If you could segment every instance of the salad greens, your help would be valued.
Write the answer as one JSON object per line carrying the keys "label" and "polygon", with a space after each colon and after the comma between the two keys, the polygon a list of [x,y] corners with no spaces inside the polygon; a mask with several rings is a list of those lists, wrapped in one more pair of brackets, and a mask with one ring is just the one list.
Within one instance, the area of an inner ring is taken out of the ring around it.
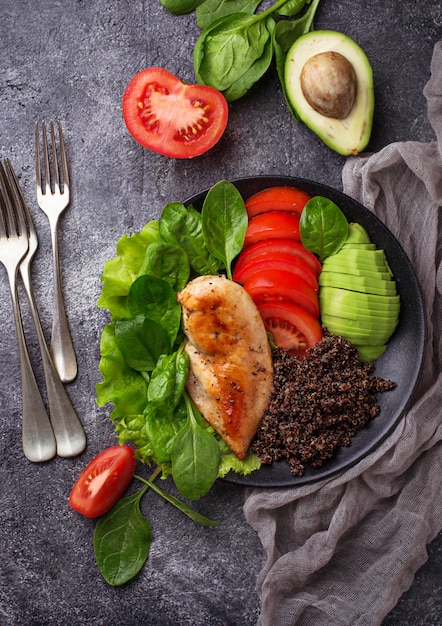
{"label": "salad greens", "polygon": [[140,510],[140,502],[149,488],[155,492],[195,522],[204,526],[216,526],[217,522],[209,519],[195,511],[187,504],[157,486],[154,481],[161,470],[157,468],[149,480],[134,474],[136,479],[144,483],[143,487],[136,492],[119,500],[108,512],[99,518],[96,525],[94,535],[94,551],[97,564],[104,579],[112,586],[120,586],[126,583],[138,574],[148,557],[152,540],[152,531],[149,523]]}
{"label": "salad greens", "polygon": [[181,327],[181,309],[175,295],[192,277],[224,271],[231,278],[231,263],[242,248],[248,220],[244,201],[235,186],[227,181],[220,181],[208,191],[201,213],[192,206],[177,202],[166,204],[159,220],[150,221],[141,231],[130,236],[125,235],[117,242],[117,256],[105,263],[102,279],[103,284],[98,306],[109,310],[111,321],[104,327],[100,343],[100,370],[103,380],[96,385],[98,405],[114,404],[110,416],[120,443],[133,443],[139,459],[148,464],[155,463],[160,467],[162,477],[171,476],[181,494],[188,499],[197,500],[209,490],[215,480],[232,470],[246,474],[260,467],[257,457],[252,455],[240,462],[196,409],[185,389],[189,365],[188,357],[184,350],[184,334]]}
{"label": "salad greens", "polygon": [[[202,30],[194,48],[194,70],[197,81],[201,84],[209,85],[221,91],[229,102],[239,99],[247,93],[253,85],[263,77],[275,58],[279,80],[286,96],[283,67],[287,52],[296,39],[312,30],[314,17],[320,0],[277,0],[267,9],[258,12],[262,0],[161,0],[162,5],[175,15],[189,13],[195,9],[197,24]],[[286,101],[293,116],[299,118],[286,97]],[[302,15],[305,5],[309,5]]]}

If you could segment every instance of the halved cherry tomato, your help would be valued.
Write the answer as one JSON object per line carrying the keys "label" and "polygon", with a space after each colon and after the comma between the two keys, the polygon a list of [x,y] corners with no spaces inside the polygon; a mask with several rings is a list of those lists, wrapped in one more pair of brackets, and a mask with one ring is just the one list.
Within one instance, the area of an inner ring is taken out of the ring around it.
{"label": "halved cherry tomato", "polygon": [[294,212],[300,215],[306,203],[311,199],[309,195],[302,191],[295,188],[283,186],[278,186],[265,189],[248,198],[245,203],[249,219],[261,213],[269,211],[285,211]]}
{"label": "halved cherry tomato", "polygon": [[133,476],[135,468],[134,450],[127,445],[116,445],[108,448],[99,453],[83,470],[72,488],[69,498],[70,507],[88,518],[98,517],[112,508],[127,488]]}
{"label": "halved cherry tomato", "polygon": [[234,268],[233,276],[233,280],[242,284],[254,273],[261,270],[266,269],[277,271],[285,270],[303,278],[315,291],[318,291],[318,281],[313,271],[308,263],[301,257],[294,257],[291,253],[277,252],[272,255],[265,253],[256,256],[252,261],[244,262],[240,256]]}
{"label": "halved cherry tomato", "polygon": [[184,83],[171,73],[161,67],[151,67],[142,70],[133,77],[124,92],[122,104],[123,118],[130,133],[136,141],[146,148],[169,157],[178,158],[190,158],[203,154],[217,143],[224,132],[228,119],[228,104],[222,93],[212,87]]}
{"label": "halved cherry tomato", "polygon": [[292,239],[300,241],[300,236],[299,223],[300,219],[298,215],[294,213],[281,211],[271,211],[257,215],[249,220],[244,243],[245,247],[268,238],[285,239]]}
{"label": "halved cherry tomato", "polygon": [[316,278],[318,278],[322,268],[320,261],[314,254],[306,249],[300,242],[289,239],[267,239],[248,246],[242,250],[236,262],[236,266],[246,264],[251,262],[256,258],[264,254],[266,254],[271,257],[275,256],[281,253],[286,254],[291,254],[295,263],[299,258],[308,263]]}
{"label": "halved cherry tomato", "polygon": [[308,349],[312,348],[322,337],[322,331],[320,323],[317,317],[302,307],[291,302],[283,301],[270,301],[263,304],[258,304],[258,309],[264,322],[266,328],[273,336],[274,341],[277,346],[286,350],[290,354],[294,356],[302,355]]}
{"label": "halved cherry tomato", "polygon": [[245,282],[243,287],[249,294],[256,305],[270,301],[290,301],[302,306],[314,315],[319,316],[319,303],[318,294],[314,290],[306,281],[290,272],[285,271],[265,270],[254,272]]}

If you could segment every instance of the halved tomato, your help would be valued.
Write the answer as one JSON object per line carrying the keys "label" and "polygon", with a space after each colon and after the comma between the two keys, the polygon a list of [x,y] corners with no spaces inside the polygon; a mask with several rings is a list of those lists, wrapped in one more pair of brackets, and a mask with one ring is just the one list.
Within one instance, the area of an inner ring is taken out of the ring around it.
{"label": "halved tomato", "polygon": [[302,278],[284,270],[279,271],[271,270],[262,270],[253,273],[245,282],[243,287],[249,294],[256,305],[270,301],[290,301],[302,306],[314,315],[319,316],[319,301],[317,292]]}
{"label": "halved tomato", "polygon": [[133,476],[135,468],[134,450],[127,445],[116,445],[108,448],[99,453],[83,470],[74,485],[70,493],[69,500],[70,507],[88,518],[97,517],[107,512],[119,499],[127,488]]}
{"label": "halved tomato", "polygon": [[283,186],[278,186],[265,189],[248,198],[245,203],[249,218],[268,211],[285,211],[294,212],[300,215],[306,203],[311,199],[309,195],[302,191],[295,188]]}
{"label": "halved tomato", "polygon": [[236,266],[241,263],[240,268],[243,264],[247,264],[260,256],[265,254],[271,257],[275,256],[281,253],[286,254],[291,254],[295,263],[299,258],[308,263],[316,278],[318,278],[322,268],[320,261],[315,255],[304,247],[301,242],[291,239],[267,239],[248,246],[242,250],[236,262]]}
{"label": "halved tomato", "polygon": [[190,158],[203,154],[216,144],[224,132],[228,119],[228,104],[222,93],[212,87],[185,83],[167,70],[157,67],[151,67],[142,70],[134,76],[128,85],[123,96],[122,106],[123,118],[132,137],[145,148],[172,158]]}
{"label": "halved tomato", "polygon": [[270,238],[279,239],[291,239],[300,241],[299,216],[293,212],[275,211],[271,211],[257,215],[249,220],[244,243],[244,248],[259,241]]}
{"label": "halved tomato", "polygon": [[291,253],[277,252],[271,255],[265,252],[246,262],[240,257],[233,270],[233,280],[242,284],[255,272],[266,269],[278,271],[285,270],[303,278],[315,291],[318,291],[318,281],[313,271],[308,263],[301,257],[294,257]]}
{"label": "halved tomato", "polygon": [[273,336],[273,340],[277,346],[284,349],[292,355],[295,356],[301,355],[321,340],[323,334],[318,318],[302,307],[291,302],[283,301],[270,301],[258,305],[258,309],[264,322],[266,328]]}

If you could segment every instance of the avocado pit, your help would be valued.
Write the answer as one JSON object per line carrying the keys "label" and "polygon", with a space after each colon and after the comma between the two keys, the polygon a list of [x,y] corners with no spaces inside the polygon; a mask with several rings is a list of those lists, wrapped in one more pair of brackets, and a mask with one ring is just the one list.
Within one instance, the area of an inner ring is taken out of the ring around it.
{"label": "avocado pit", "polygon": [[315,111],[324,116],[337,119],[343,119],[349,115],[355,104],[357,92],[357,78],[353,66],[346,57],[339,53],[331,51],[316,54],[308,59],[302,69],[300,77],[301,88],[305,98]]}

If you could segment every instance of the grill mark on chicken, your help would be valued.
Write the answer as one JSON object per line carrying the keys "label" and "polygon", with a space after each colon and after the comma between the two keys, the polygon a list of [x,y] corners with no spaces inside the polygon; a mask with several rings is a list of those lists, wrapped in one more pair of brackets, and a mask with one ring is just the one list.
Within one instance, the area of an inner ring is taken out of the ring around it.
{"label": "grill mark on chicken", "polygon": [[190,358],[190,370],[187,387],[190,396],[200,412],[229,446],[238,458],[244,458],[269,402],[273,379],[272,357],[265,328],[260,315],[255,305],[243,287],[221,276],[200,276],[189,283],[177,297],[182,306],[183,325],[187,340],[185,349]]}

